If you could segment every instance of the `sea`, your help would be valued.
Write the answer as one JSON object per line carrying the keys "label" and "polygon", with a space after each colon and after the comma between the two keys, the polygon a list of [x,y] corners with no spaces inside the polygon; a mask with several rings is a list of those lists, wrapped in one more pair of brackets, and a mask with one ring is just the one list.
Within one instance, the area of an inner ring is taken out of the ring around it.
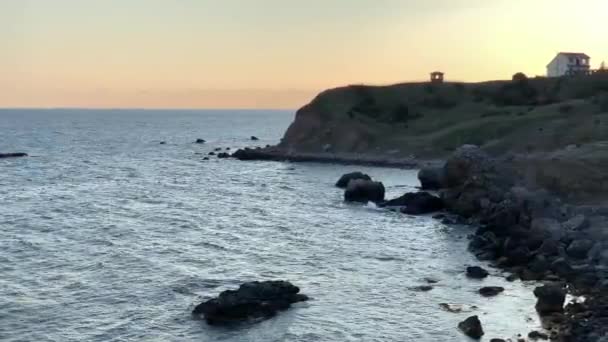
{"label": "sea", "polygon": [[[221,159],[209,154],[277,143],[294,117],[294,111],[258,110],[158,110],[4,109],[0,111],[0,152],[27,152],[28,158],[0,159],[0,341],[223,341],[228,342],[315,341],[470,341],[456,328],[459,322],[473,315],[479,316],[485,331],[484,340],[515,337],[539,326],[532,293],[535,283],[507,282],[500,271],[490,268],[491,276],[482,281],[465,278],[465,266],[484,265],[467,252],[467,236],[473,232],[473,227],[445,225],[430,216],[409,216],[368,205],[344,204],[342,191],[333,185],[344,172],[363,171],[385,184],[389,198],[418,189],[417,170],[308,163],[268,162],[244,162],[232,159]],[[252,280],[289,280],[312,299],[263,322],[248,322],[228,327],[214,327],[190,314],[195,304]],[[506,292],[492,298],[481,297],[477,291],[483,286],[503,286]],[[427,284],[425,277],[438,281],[428,293],[416,288]],[[446,303],[458,312],[445,311]],[[193,143],[197,139],[207,140],[204,144]]]}

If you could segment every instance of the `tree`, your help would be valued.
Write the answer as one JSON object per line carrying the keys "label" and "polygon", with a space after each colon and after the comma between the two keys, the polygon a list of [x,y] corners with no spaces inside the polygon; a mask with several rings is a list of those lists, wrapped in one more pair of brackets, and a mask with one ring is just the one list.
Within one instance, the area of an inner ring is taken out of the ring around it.
{"label": "tree", "polygon": [[607,70],[606,65],[604,61],[602,61],[602,64],[601,62],[599,70],[604,71],[606,71]]}

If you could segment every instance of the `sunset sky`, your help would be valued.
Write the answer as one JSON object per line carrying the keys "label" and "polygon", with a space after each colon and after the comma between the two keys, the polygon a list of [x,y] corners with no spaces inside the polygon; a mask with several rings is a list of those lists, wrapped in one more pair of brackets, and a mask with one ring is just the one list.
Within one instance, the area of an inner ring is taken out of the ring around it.
{"label": "sunset sky", "polygon": [[446,72],[449,80],[474,81],[510,78],[513,73],[522,71],[530,75],[544,75],[546,65],[557,51],[579,51],[590,54],[594,69],[603,60],[608,61],[608,0],[223,0],[0,0],[0,107],[245,108],[297,108],[325,88],[354,83],[383,84],[427,79],[428,72],[438,69]]}

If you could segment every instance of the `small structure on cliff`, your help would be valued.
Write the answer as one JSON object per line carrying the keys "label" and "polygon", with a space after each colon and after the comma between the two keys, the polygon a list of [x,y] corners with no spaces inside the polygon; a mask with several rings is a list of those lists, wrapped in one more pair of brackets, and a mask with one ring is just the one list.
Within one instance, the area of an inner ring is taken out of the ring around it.
{"label": "small structure on cliff", "polygon": [[435,71],[430,74],[431,78],[431,83],[443,83],[444,81],[444,73],[439,71]]}

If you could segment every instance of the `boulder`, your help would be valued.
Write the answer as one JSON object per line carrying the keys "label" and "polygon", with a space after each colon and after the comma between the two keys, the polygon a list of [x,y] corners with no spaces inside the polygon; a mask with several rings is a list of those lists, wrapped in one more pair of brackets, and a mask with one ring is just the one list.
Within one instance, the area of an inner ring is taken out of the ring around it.
{"label": "boulder", "polygon": [[204,302],[196,306],[193,311],[194,315],[198,316],[202,315],[209,324],[224,324],[232,322],[246,320],[252,318],[266,318],[274,316],[279,311],[286,310],[294,303],[308,300],[308,297],[299,293],[300,289],[288,282],[284,281],[273,281],[257,282],[246,283],[241,285],[238,290],[228,290],[223,292],[217,297]]}
{"label": "boulder", "polygon": [[222,148],[220,147],[218,147],[213,150],[217,152],[222,150]]}
{"label": "boulder", "polygon": [[490,163],[490,157],[475,145],[464,145],[455,151],[447,160],[444,166],[443,173],[447,187],[452,187],[462,185],[473,175],[483,173]]}
{"label": "boulder", "polygon": [[221,159],[229,158],[230,156],[230,154],[229,153],[221,152],[223,153],[219,153],[218,152],[217,157]]}
{"label": "boulder", "polygon": [[26,153],[0,153],[0,159],[7,158],[23,157],[27,157],[29,155]]}
{"label": "boulder", "polygon": [[165,141],[162,141],[158,144],[163,145],[167,144],[166,143]]}
{"label": "boulder", "polygon": [[470,278],[477,279],[481,279],[485,278],[490,274],[486,270],[478,266],[473,266],[471,267],[467,267],[466,272],[466,276]]}
{"label": "boulder", "polygon": [[550,267],[553,272],[559,276],[566,279],[570,279],[574,274],[574,270],[570,264],[568,263],[566,259],[562,258],[558,258],[552,262]]}
{"label": "boulder", "polygon": [[351,172],[353,173],[348,173],[341,176],[339,180],[336,182],[335,186],[339,188],[346,188],[351,180],[358,179],[360,179],[370,181],[372,180],[370,176],[361,172]]}
{"label": "boulder", "polygon": [[209,152],[208,155],[212,156],[216,155],[216,153],[212,151],[213,152]]}
{"label": "boulder", "polygon": [[528,337],[533,340],[548,340],[549,338],[549,336],[547,334],[539,332],[540,331],[533,331],[528,334]]}
{"label": "boulder", "polygon": [[384,207],[389,206],[398,206],[403,207],[402,212],[413,215],[417,215],[426,214],[442,210],[444,208],[443,201],[438,197],[425,192],[420,192],[416,193],[408,193],[398,198],[383,203],[380,205]]}
{"label": "boulder", "polygon": [[255,136],[251,136],[250,140],[254,141],[258,141],[259,139],[259,138]]}
{"label": "boulder", "polygon": [[419,171],[418,176],[421,185],[421,189],[426,190],[436,190],[441,189],[446,187],[447,185],[444,174],[444,168],[424,168]]}
{"label": "boulder", "polygon": [[472,316],[458,324],[459,329],[466,335],[474,339],[480,339],[484,334],[482,326],[478,316]]}
{"label": "boulder", "polygon": [[195,142],[195,143],[200,144],[204,144],[206,141],[203,139],[197,139]]}
{"label": "boulder", "polygon": [[590,240],[576,240],[571,242],[566,251],[568,255],[573,258],[580,259],[584,259],[587,257],[588,253],[594,245],[594,242]]}
{"label": "boulder", "polygon": [[548,315],[554,313],[559,313],[563,312],[563,308],[566,296],[566,290],[562,284],[546,284],[542,286],[535,288],[534,293],[537,299],[536,310],[542,315]]}
{"label": "boulder", "polygon": [[356,179],[350,181],[344,193],[344,200],[347,202],[355,202],[366,203],[370,201],[378,203],[384,201],[385,191],[384,185],[380,182],[376,182],[367,180],[360,179]]}
{"label": "boulder", "polygon": [[502,287],[494,286],[490,286],[488,287],[484,287],[480,289],[479,288],[479,292],[482,296],[487,297],[492,297],[504,292],[504,288]]}
{"label": "boulder", "polygon": [[563,228],[567,231],[578,231],[583,230],[589,227],[589,221],[585,215],[579,214],[562,223]]}

